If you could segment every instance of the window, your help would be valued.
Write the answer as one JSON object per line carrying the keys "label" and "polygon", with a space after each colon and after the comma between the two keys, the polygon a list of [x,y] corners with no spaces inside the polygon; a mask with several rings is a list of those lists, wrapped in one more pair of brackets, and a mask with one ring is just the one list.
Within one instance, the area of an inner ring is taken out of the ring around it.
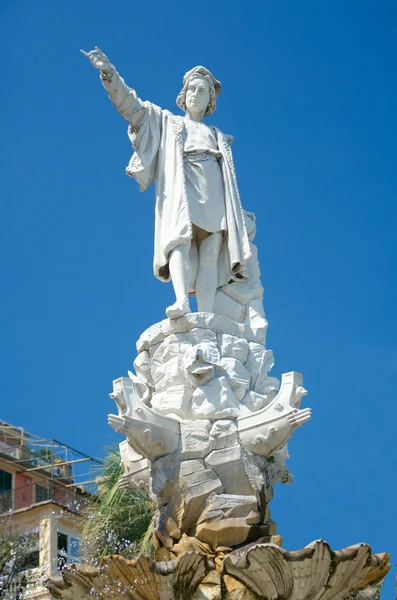
{"label": "window", "polygon": [[35,503],[39,503],[45,501],[49,499],[49,492],[47,488],[42,486],[36,483],[35,488]]}
{"label": "window", "polygon": [[18,550],[17,548],[16,552],[17,568],[19,573],[20,572],[39,567],[39,532],[37,531],[26,533],[19,536]]}
{"label": "window", "polygon": [[11,490],[12,488],[12,474],[3,470],[0,469],[0,493],[6,491]]}
{"label": "window", "polygon": [[0,470],[0,514],[4,513],[12,509],[12,474],[1,469]]}
{"label": "window", "polygon": [[80,539],[66,534],[62,532],[58,531],[57,542],[57,548],[58,568],[62,571],[66,564],[78,562],[79,558],[79,553]]}

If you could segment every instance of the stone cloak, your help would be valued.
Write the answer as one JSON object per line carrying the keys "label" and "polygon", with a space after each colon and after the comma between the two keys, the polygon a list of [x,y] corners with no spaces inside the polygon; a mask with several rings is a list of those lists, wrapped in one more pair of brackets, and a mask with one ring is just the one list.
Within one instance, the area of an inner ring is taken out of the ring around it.
{"label": "stone cloak", "polygon": [[[192,237],[192,226],[189,211],[189,205],[186,192],[183,149],[186,132],[184,118],[173,114],[149,102],[140,102],[141,108],[140,113],[144,108],[145,115],[138,127],[131,123],[128,129],[128,134],[135,151],[126,170],[127,174],[137,180],[141,191],[145,191],[154,179],[156,191],[154,259],[154,275],[164,281],[169,281],[169,257],[172,250],[181,244],[187,243]],[[232,279],[247,279],[246,266],[251,254],[244,214],[240,201],[231,150],[232,137],[215,128],[219,151],[222,156],[221,164],[225,193],[227,231],[220,258],[219,277],[219,287]]]}

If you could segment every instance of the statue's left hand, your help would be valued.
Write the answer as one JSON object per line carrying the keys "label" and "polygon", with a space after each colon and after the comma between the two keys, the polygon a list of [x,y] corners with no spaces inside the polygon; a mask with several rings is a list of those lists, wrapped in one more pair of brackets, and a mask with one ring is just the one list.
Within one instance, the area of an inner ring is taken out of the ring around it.
{"label": "statue's left hand", "polygon": [[83,54],[89,58],[92,65],[106,75],[110,75],[112,73],[113,69],[109,60],[107,56],[96,46],[95,49],[89,52],[83,51],[85,50],[80,50]]}

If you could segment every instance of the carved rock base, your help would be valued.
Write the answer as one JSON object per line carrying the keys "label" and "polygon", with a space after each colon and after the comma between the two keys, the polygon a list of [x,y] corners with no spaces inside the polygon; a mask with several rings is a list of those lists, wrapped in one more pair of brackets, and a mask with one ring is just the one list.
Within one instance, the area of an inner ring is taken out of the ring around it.
{"label": "carved rock base", "polygon": [[219,549],[211,554],[196,551],[184,553],[172,561],[156,562],[143,555],[137,560],[127,560],[119,556],[105,557],[98,569],[85,565],[72,565],[63,571],[62,576],[49,578],[45,584],[55,598],[66,600],[91,600],[95,598],[110,600],[202,600],[343,600],[378,600],[381,583],[390,566],[388,553],[372,555],[370,547],[366,544],[359,544],[334,553],[323,540],[318,540],[301,550],[294,552],[287,551],[273,543],[252,544],[233,551]]}

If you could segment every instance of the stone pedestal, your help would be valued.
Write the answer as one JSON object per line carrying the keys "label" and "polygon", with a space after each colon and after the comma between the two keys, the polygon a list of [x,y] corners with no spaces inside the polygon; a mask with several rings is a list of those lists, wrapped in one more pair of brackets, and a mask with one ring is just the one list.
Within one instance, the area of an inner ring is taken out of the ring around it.
{"label": "stone pedestal", "polygon": [[[204,313],[193,313],[176,320],[165,320],[146,330],[137,343],[138,355],[134,363],[136,374],[115,381],[112,397],[117,403],[118,415],[110,415],[109,424],[128,437],[121,445],[122,460],[125,466],[125,479],[133,486],[144,487],[149,491],[159,508],[155,530],[160,548],[165,548],[172,554],[182,535],[196,539],[208,545],[214,552],[219,547],[233,547],[246,542],[270,538],[275,532],[275,525],[270,519],[269,503],[273,497],[273,484],[280,481],[286,483],[292,480],[285,463],[287,456],[286,443],[296,428],[310,418],[310,409],[299,410],[301,398],[306,393],[302,386],[302,376],[294,372],[283,375],[281,386],[269,373],[274,361],[272,352],[256,340],[258,335],[249,324],[235,322],[224,316]],[[161,556],[169,556],[163,549]]]}

